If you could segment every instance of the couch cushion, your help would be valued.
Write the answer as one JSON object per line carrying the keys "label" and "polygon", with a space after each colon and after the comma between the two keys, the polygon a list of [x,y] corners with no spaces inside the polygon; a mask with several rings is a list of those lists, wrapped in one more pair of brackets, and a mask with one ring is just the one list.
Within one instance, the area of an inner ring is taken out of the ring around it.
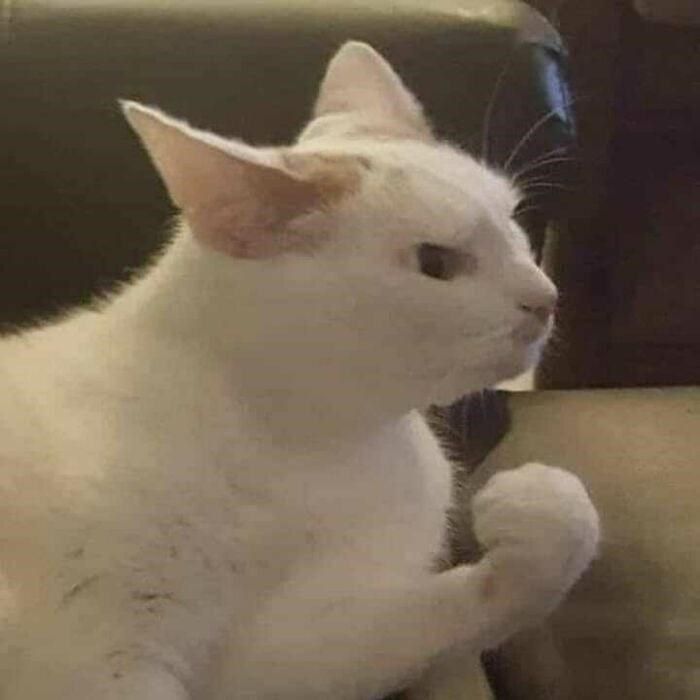
{"label": "couch cushion", "polygon": [[[535,460],[569,468],[584,479],[601,513],[604,537],[601,555],[552,620],[552,641],[561,662],[559,695],[552,691],[546,696],[574,700],[657,700],[661,698],[700,699],[698,656],[700,645],[700,463],[697,432],[700,427],[700,388],[521,393],[511,396],[512,430],[477,472],[480,483],[496,470]],[[531,661],[529,672],[543,676],[543,684],[551,684],[550,668],[538,668]],[[534,660],[538,656],[532,648],[520,651]],[[542,698],[541,690],[517,698]],[[544,649],[541,658],[551,657],[552,649]],[[525,681],[512,680],[514,685],[524,686]]]}

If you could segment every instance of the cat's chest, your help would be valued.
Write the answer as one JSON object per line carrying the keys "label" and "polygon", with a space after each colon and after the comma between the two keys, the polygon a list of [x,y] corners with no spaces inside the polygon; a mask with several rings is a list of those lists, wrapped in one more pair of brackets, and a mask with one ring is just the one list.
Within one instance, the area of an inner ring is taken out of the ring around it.
{"label": "cat's chest", "polygon": [[348,450],[280,450],[238,439],[235,449],[218,447],[207,452],[186,454],[184,448],[163,454],[157,478],[140,474],[122,487],[132,493],[114,514],[121,524],[108,530],[129,537],[117,546],[126,548],[122,560],[135,559],[138,566],[172,582],[191,581],[193,572],[199,572],[196,591],[191,595],[226,596],[222,591],[248,589],[261,593],[297,571],[339,559],[349,567],[405,571],[428,568],[439,553],[444,540],[445,514],[450,498],[450,469],[425,425],[413,419],[396,430]]}
{"label": "cat's chest", "polygon": [[266,523],[276,542],[284,542],[289,552],[303,559],[322,557],[344,551],[348,557],[364,557],[369,561],[411,566],[420,565],[432,558],[440,546],[444,535],[445,513],[450,501],[451,487],[450,469],[432,437],[420,420],[412,418],[395,430],[350,450],[310,454],[287,454],[283,462],[275,460],[276,467],[269,472],[269,480],[260,482],[260,489],[268,494],[273,514]]}

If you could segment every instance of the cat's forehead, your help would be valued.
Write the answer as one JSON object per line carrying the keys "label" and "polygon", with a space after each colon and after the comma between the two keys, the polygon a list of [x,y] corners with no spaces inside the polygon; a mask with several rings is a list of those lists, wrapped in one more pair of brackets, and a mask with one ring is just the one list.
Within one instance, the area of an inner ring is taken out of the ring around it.
{"label": "cat's forehead", "polygon": [[449,145],[441,145],[433,148],[420,148],[414,157],[416,177],[427,183],[432,179],[446,196],[457,197],[477,209],[484,209],[495,213],[502,212],[511,213],[517,206],[520,196],[514,184],[506,177],[467,154]]}
{"label": "cat's forehead", "polygon": [[509,179],[483,164],[468,154],[448,144],[422,142],[409,140],[389,142],[378,145],[371,152],[370,162],[374,161],[379,169],[383,167],[396,178],[411,181],[415,187],[428,190],[436,189],[443,193],[446,198],[456,197],[479,201],[493,209],[513,210],[518,203],[519,195],[513,183]]}
{"label": "cat's forehead", "polygon": [[[520,194],[513,182],[500,173],[482,163],[463,151],[448,144],[423,142],[415,140],[328,139],[315,142],[310,151],[327,155],[356,156],[372,170],[376,171],[391,184],[398,187],[402,184],[429,189],[439,189],[448,197],[461,195],[469,199],[479,199],[492,208],[512,211],[520,199]],[[294,150],[307,151],[303,146]]]}
{"label": "cat's forehead", "polygon": [[507,178],[468,155],[448,145],[427,145],[416,143],[392,144],[375,152],[377,167],[384,172],[389,188],[395,191],[405,209],[418,219],[430,220],[432,229],[437,236],[442,232],[449,237],[471,237],[479,230],[492,230],[507,227],[520,198],[518,191]]}
{"label": "cat's forehead", "polygon": [[427,240],[453,246],[468,246],[477,239],[501,240],[521,248],[517,231],[513,232],[512,217],[519,200],[519,193],[507,178],[451,145],[413,140],[343,139],[330,138],[303,145],[295,151],[330,157],[355,157],[362,165],[364,186],[359,188],[342,209],[351,217],[352,223],[344,219],[348,227],[371,232],[371,239],[386,237],[393,242]]}

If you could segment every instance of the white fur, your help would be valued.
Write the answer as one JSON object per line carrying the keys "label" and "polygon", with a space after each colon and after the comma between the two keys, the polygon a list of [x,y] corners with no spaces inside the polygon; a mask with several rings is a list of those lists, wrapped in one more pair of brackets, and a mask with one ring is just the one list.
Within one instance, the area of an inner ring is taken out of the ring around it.
{"label": "white fur", "polygon": [[[518,306],[550,302],[554,288],[532,262],[524,236],[510,218],[516,197],[506,181],[462,153],[422,137],[394,139],[359,134],[377,117],[349,111],[340,130],[313,127],[291,151],[298,156],[353,157],[364,161],[359,187],[338,200],[284,223],[285,235],[322,234],[323,243],[312,249],[244,260],[221,254],[191,235],[185,222],[156,266],[108,303],[0,342],[0,694],[4,700],[186,700],[376,698],[415,679],[436,657],[461,646],[477,652],[552,609],[592,558],[597,538],[597,518],[579,481],[564,472],[534,465],[497,477],[476,501],[476,529],[487,550],[480,564],[434,573],[444,543],[445,513],[451,498],[449,466],[416,409],[489,384],[532,364],[548,332]],[[410,252],[423,240],[462,248],[478,260],[477,272],[446,282],[420,276]],[[366,71],[374,54],[361,44],[342,49]],[[403,100],[416,126],[415,102]],[[362,80],[344,68],[345,80]]]}

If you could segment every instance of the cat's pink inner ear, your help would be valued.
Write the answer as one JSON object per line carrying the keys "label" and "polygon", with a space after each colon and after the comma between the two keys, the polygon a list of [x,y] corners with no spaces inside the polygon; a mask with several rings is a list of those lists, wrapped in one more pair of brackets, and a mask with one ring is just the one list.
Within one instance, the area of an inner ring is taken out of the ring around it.
{"label": "cat's pink inner ear", "polygon": [[239,257],[260,257],[271,256],[298,245],[309,246],[309,241],[293,241],[283,233],[284,224],[299,214],[322,205],[324,190],[312,179],[301,177],[287,170],[281,160],[277,163],[268,155],[246,145],[195,129],[156,110],[131,102],[121,104],[127,119],[140,138],[160,175],[174,204],[180,208],[194,235],[202,242],[222,252]]}
{"label": "cat's pink inner ear", "polygon": [[406,88],[401,79],[386,60],[368,44],[351,40],[344,44],[330,61],[320,88],[314,112],[316,117],[343,113],[383,125],[394,125],[395,129],[422,139],[431,138],[431,128],[416,97]]}

